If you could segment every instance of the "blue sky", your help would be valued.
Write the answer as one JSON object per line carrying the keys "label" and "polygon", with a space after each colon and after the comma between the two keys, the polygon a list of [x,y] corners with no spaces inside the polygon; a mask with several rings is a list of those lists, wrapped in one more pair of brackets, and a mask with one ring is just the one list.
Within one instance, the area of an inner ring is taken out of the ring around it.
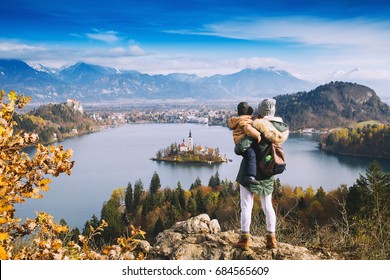
{"label": "blue sky", "polygon": [[96,0],[92,1],[74,0],[61,1],[53,0],[0,0],[0,58],[14,58],[51,67],[62,67],[81,61],[118,68],[131,69],[150,74],[193,73],[203,76],[232,73],[245,68],[272,67],[285,70],[300,78],[320,83],[332,80],[345,80],[363,83],[370,86],[382,96],[390,97],[390,61],[390,1],[337,0],[317,1],[299,0],[293,1],[279,0],[265,1],[199,0],[175,1]]}

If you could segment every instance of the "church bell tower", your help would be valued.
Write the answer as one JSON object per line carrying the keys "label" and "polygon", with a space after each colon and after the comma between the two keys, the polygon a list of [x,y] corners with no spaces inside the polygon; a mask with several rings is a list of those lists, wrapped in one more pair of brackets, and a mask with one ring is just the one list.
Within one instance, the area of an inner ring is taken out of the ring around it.
{"label": "church bell tower", "polygon": [[190,129],[188,140],[188,147],[189,151],[193,151],[193,142],[191,130]]}

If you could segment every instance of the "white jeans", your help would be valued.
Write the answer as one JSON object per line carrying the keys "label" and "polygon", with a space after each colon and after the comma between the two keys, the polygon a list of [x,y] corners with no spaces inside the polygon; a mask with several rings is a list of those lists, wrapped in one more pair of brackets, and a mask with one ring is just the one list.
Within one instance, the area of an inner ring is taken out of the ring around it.
{"label": "white jeans", "polygon": [[[240,185],[240,189],[241,221],[241,233],[249,233],[250,231],[251,220],[254,194],[244,187]],[[266,225],[267,231],[271,232],[275,232],[276,224],[276,217],[274,209],[272,203],[272,194],[265,196],[263,193],[260,197],[261,205],[264,213],[266,217]]]}

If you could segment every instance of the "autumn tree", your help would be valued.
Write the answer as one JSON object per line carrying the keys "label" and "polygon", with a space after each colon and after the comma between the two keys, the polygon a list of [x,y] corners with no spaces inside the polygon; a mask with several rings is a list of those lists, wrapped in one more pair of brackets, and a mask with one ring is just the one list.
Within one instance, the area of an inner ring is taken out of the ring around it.
{"label": "autumn tree", "polygon": [[[44,212],[38,213],[35,219],[28,218],[21,225],[20,220],[16,215],[15,205],[24,203],[28,199],[38,199],[43,197],[43,192],[48,191],[51,180],[47,177],[48,175],[56,177],[63,173],[70,175],[74,163],[71,159],[72,150],[64,150],[62,146],[46,147],[38,143],[38,136],[34,133],[27,133],[21,130],[17,131],[14,126],[16,125],[13,119],[16,109],[21,109],[32,99],[11,91],[6,98],[5,92],[1,90],[0,97],[0,259],[30,259],[34,260],[65,259],[144,259],[146,255],[142,252],[133,253],[139,240],[138,236],[145,238],[145,233],[138,228],[130,226],[130,236],[117,238],[117,243],[99,252],[91,250],[91,241],[103,231],[107,224],[103,219],[96,228],[92,224],[88,225],[89,235],[80,235],[78,230],[73,230],[67,235],[68,230],[65,220],[59,224],[55,222],[52,216]],[[27,146],[37,145],[35,156],[31,158],[24,150]],[[75,242],[74,238],[77,234],[79,242]],[[68,235],[73,240],[67,240]]]}
{"label": "autumn tree", "polygon": [[123,219],[124,209],[123,205],[124,195],[124,191],[122,187],[113,191],[109,200],[103,204],[101,212],[101,220],[107,221],[108,227],[103,231],[102,236],[106,242],[110,242],[112,240],[125,234],[126,226],[125,222]]}
{"label": "autumn tree", "polygon": [[[21,248],[22,254],[15,253],[15,242],[24,237],[31,234],[34,230],[41,229],[45,237],[52,236],[58,236],[67,230],[67,228],[55,223],[50,215],[41,212],[35,220],[28,219],[21,225],[20,220],[16,215],[15,208],[15,204],[23,204],[28,199],[38,199],[43,197],[43,192],[48,191],[51,180],[45,176],[50,175],[56,177],[63,173],[70,174],[74,163],[71,159],[72,154],[71,150],[64,150],[62,146],[48,148],[42,145],[38,144],[36,148],[36,154],[32,159],[23,151],[27,146],[34,145],[38,142],[38,138],[37,134],[31,133],[26,133],[22,131],[16,132],[14,127],[15,123],[13,119],[16,109],[21,109],[30,102],[31,98],[20,95],[13,91],[9,93],[7,99],[4,91],[1,91],[0,96],[0,259],[5,259],[20,258],[25,256],[26,248]],[[53,239],[57,245],[62,242],[58,239]]]}
{"label": "autumn tree", "polygon": [[[85,223],[82,233],[85,236],[90,236],[92,232],[91,228],[92,229],[95,229],[99,227],[100,223],[100,222],[96,215],[94,213],[92,217],[92,218]],[[100,235],[97,235],[93,237],[91,241],[91,245],[96,249],[97,248],[102,244],[101,240]]]}

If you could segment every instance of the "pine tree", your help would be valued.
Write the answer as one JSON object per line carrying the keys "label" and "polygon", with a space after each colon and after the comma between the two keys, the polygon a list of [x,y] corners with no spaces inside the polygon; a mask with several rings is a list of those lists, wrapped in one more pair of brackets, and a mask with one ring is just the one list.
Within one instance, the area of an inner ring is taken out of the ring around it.
{"label": "pine tree", "polygon": [[358,245],[357,251],[362,259],[387,259],[390,255],[390,179],[390,175],[382,171],[378,163],[374,161],[367,167],[365,176],[360,175],[355,184],[350,189],[347,199],[347,211],[350,217],[352,228],[354,235],[354,240]]}
{"label": "pine tree", "polygon": [[192,216],[196,216],[197,212],[197,204],[193,194],[193,192],[188,200],[188,211],[191,215]]}
{"label": "pine tree", "polygon": [[129,181],[127,188],[126,187],[125,198],[125,204],[127,211],[128,212],[132,212],[134,210],[133,195],[133,189],[131,184]]}
{"label": "pine tree", "polygon": [[141,205],[141,199],[144,192],[144,189],[142,181],[140,179],[136,181],[134,188],[134,192],[133,205],[134,209]]}
{"label": "pine tree", "polygon": [[179,180],[178,185],[176,192],[178,193],[178,198],[180,207],[183,212],[186,211],[186,203],[185,192],[182,188],[180,181]]}
{"label": "pine tree", "polygon": [[370,164],[366,170],[366,176],[360,175],[355,184],[351,188],[347,200],[347,206],[351,214],[358,213],[365,216],[370,215],[375,212],[379,215],[380,213],[389,214],[390,194],[390,175],[382,171],[379,162],[375,161]]}
{"label": "pine tree", "polygon": [[219,186],[221,185],[221,181],[219,176],[219,172],[217,170],[216,173],[210,177],[209,182],[209,184],[208,185],[214,189],[215,189]]}
{"label": "pine tree", "polygon": [[[91,232],[91,226],[93,229],[97,229],[99,227],[100,223],[100,222],[96,215],[94,213],[92,217],[92,218],[85,223],[82,233],[83,236],[90,236]],[[93,242],[94,247],[98,248],[103,243],[100,235],[94,235],[92,244]]]}
{"label": "pine tree", "polygon": [[322,186],[321,185],[317,191],[316,196],[315,194],[316,198],[316,199],[320,200],[326,196],[326,194]]}
{"label": "pine tree", "polygon": [[180,204],[179,197],[178,198],[178,193],[176,190],[173,194],[173,198],[170,204],[175,207],[178,211],[182,211],[183,210]]}
{"label": "pine tree", "polygon": [[159,217],[153,229],[153,236],[156,236],[165,229],[163,220]]}
{"label": "pine tree", "polygon": [[205,201],[205,197],[203,195],[201,190],[197,190],[195,198],[197,207],[197,214],[202,214],[207,212],[206,204]]}
{"label": "pine tree", "polygon": [[153,174],[150,185],[150,190],[149,188],[150,194],[156,194],[161,187],[160,178],[156,171]]}
{"label": "pine tree", "polygon": [[190,190],[192,190],[202,185],[201,180],[199,177],[198,175],[194,183],[192,184],[191,185]]}

